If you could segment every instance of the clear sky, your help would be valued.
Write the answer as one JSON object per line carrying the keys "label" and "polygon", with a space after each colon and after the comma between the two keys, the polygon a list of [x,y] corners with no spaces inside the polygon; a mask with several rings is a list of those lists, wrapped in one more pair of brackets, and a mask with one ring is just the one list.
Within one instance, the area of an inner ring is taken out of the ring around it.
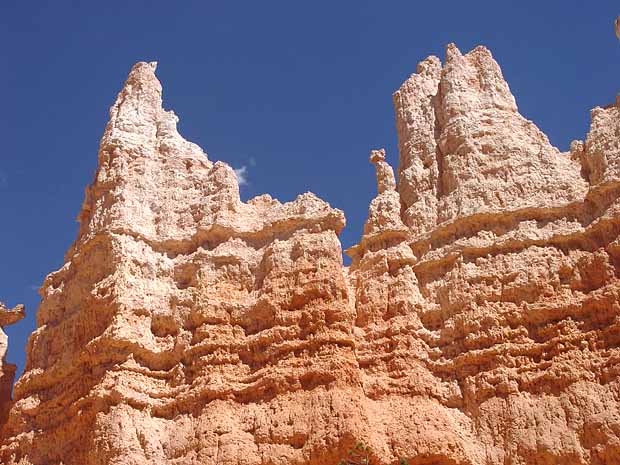
{"label": "clear sky", "polygon": [[537,124],[562,151],[567,149],[571,140],[585,138],[591,107],[611,103],[620,88],[620,45],[613,34],[613,21],[620,9],[617,1],[522,0],[518,1],[319,1],[189,1],[41,1],[1,0],[0,5],[0,256],[0,300],[11,306],[21,302],[27,305],[27,319],[6,329],[10,339],[9,360],[23,369],[26,339],[35,327],[38,289],[46,274],[62,266],[64,253],[76,235],[76,222],[85,186],[91,182],[96,167],[97,149],[110,107],[132,64],[137,61],[159,61],[158,75],[164,86],[164,105],[180,117],[179,131],[185,138],[201,145],[213,160],[222,160],[244,171],[243,199],[267,192],[284,202],[309,189],[346,213],[348,225],[341,235],[344,248],[354,244],[360,235],[370,199],[375,195],[374,171],[367,160],[370,148],[386,147],[391,164],[398,160],[391,95],[423,59],[432,53],[443,59],[445,45],[453,41],[464,53],[479,44],[488,46],[502,67],[522,113]]}

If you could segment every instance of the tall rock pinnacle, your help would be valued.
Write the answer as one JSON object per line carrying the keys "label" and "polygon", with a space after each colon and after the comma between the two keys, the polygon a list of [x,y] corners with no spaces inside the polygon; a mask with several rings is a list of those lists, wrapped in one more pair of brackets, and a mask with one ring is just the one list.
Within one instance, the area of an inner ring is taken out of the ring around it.
{"label": "tall rock pinnacle", "polygon": [[[356,350],[366,395],[384,406],[389,398],[395,422],[385,434],[395,453],[381,457],[381,464],[400,457],[419,464],[612,464],[620,460],[620,387],[618,365],[620,353],[620,258],[618,245],[620,229],[619,111],[616,106],[592,110],[592,126],[585,143],[574,141],[570,153],[560,153],[534,125],[522,117],[496,62],[482,46],[463,56],[453,44],[448,46],[444,66],[435,56],[425,60],[394,95],[400,154],[398,189],[401,218],[394,217],[394,200],[384,201],[384,188],[372,202],[361,243],[348,250],[353,259],[349,272],[356,310]],[[407,226],[396,234],[389,232],[400,219]]]}
{"label": "tall rock pinnacle", "polygon": [[[321,394],[324,386],[355,378],[352,336],[346,323],[353,320],[337,234],[344,226],[344,215],[312,194],[301,194],[295,201],[283,204],[266,195],[242,203],[234,170],[222,162],[211,163],[199,147],[183,139],[176,130],[177,116],[162,109],[161,86],[155,75],[155,63],[135,64],[113,107],[100,145],[98,170],[82,207],[79,236],[66,255],[66,264],[44,280],[37,328],[29,343],[26,371],[15,386],[15,401],[2,435],[7,438],[0,454],[6,464],[11,456],[37,464],[63,463],[67,465],[195,463],[254,460],[264,453],[250,432],[271,438],[278,424],[289,424],[289,431],[277,433],[283,454],[298,454],[299,441],[315,443],[314,450],[324,439],[331,402]],[[271,415],[283,398],[296,399],[297,413],[287,409]],[[311,437],[304,428],[308,423],[317,426]],[[317,410],[303,406],[324,404]]]}
{"label": "tall rock pinnacle", "polygon": [[580,166],[550,145],[547,137],[532,123],[519,114],[513,97],[499,67],[485,47],[478,47],[464,56],[452,43],[447,48],[444,68],[434,56],[418,64],[418,73],[410,77],[394,95],[400,148],[399,187],[403,203],[405,223],[419,232],[425,232],[444,222],[466,215],[533,207],[552,207],[579,199],[585,194],[588,185],[579,175]]}
{"label": "tall rock pinnacle", "polygon": [[80,213],[80,231],[61,268],[45,278],[37,328],[29,340],[26,368],[10,399],[6,383],[0,407],[5,409],[0,439],[0,462],[12,465],[335,465],[358,441],[370,447],[371,464],[448,465],[616,465],[620,458],[620,108],[594,108],[591,129],[584,142],[574,141],[569,153],[560,153],[535,125],[521,116],[500,68],[483,46],[464,55],[450,44],[443,65],[437,57],[426,58],[394,95],[400,156],[397,181],[382,149],[370,153],[378,185],[359,243],[348,250],[353,262],[344,268],[338,236],[345,223],[343,213],[308,192],[285,204],[264,195],[242,203],[235,173],[226,163],[210,161],[199,147],[183,139],[176,130],[177,117],[162,107],[161,87],[152,62],[135,64],[113,107],[100,145],[99,166]]}

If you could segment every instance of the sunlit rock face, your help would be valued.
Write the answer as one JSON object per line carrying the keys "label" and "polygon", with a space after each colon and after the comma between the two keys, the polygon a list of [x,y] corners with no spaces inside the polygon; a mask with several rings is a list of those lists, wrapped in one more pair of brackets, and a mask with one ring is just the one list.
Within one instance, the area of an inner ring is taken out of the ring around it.
{"label": "sunlit rock face", "polygon": [[378,187],[359,244],[348,250],[353,264],[344,268],[338,234],[345,225],[344,214],[308,192],[285,204],[264,195],[242,203],[235,172],[223,162],[212,162],[199,147],[183,139],[176,130],[177,116],[163,108],[154,62],[135,65],[111,110],[99,151],[99,168],[79,214],[80,230],[62,268],[46,277],[36,330],[30,338],[26,370],[16,384],[3,429],[0,456],[3,463],[85,465],[134,464],[335,465],[358,440],[372,447],[371,462],[386,465],[405,459],[411,465],[620,464],[620,285],[617,277],[620,264],[620,108],[594,109],[592,127],[585,142],[573,142],[570,153],[560,153],[534,124],[521,116],[499,67],[487,49],[479,47],[464,56],[451,44],[443,64],[435,56],[425,60],[394,95],[400,154],[397,180],[381,149],[370,152]]}
{"label": "sunlit rock face", "polygon": [[329,444],[337,444],[341,430],[359,435],[355,422],[344,417],[337,423],[332,423],[334,404],[357,405],[362,398],[351,329],[354,318],[337,234],[345,225],[344,215],[309,192],[284,205],[266,195],[241,203],[236,175],[229,165],[210,161],[199,147],[184,140],[176,131],[177,116],[162,109],[161,86],[155,75],[155,63],[139,63],[133,68],[112,109],[99,150],[99,168],[81,209],[79,236],[66,255],[65,265],[45,279],[37,329],[30,339],[26,370],[15,387],[15,403],[4,431],[4,458],[26,456],[32,464],[122,464],[260,462],[265,454],[300,461]]}
{"label": "sunlit rock face", "polygon": [[16,369],[15,365],[6,362],[6,355],[8,348],[8,338],[6,334],[3,330],[4,327],[14,324],[24,317],[24,305],[19,305],[12,309],[9,309],[0,301],[0,429],[4,423],[9,410],[11,406],[11,395]]}
{"label": "sunlit rock face", "polygon": [[620,250],[618,236],[620,229],[620,108],[595,109],[586,143],[574,141],[570,153],[560,153],[534,124],[521,116],[498,66],[487,49],[480,46],[464,56],[450,44],[443,66],[435,56],[425,60],[394,95],[400,153],[398,190],[401,218],[409,233],[395,233],[392,220],[383,232],[375,219],[389,211],[380,193],[370,206],[368,225],[360,244],[349,251],[354,259],[349,271],[356,310],[356,352],[365,394],[388,421],[382,439],[373,442],[383,464],[402,456],[417,464],[620,464],[620,389],[617,375],[620,369]]}

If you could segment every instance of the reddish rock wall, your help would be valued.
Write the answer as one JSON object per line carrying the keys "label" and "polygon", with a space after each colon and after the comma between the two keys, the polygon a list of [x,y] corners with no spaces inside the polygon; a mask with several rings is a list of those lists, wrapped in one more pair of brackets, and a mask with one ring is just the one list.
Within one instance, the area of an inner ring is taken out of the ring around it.
{"label": "reddish rock wall", "polygon": [[372,447],[374,464],[395,464],[403,457],[412,465],[620,464],[620,282],[620,211],[620,107],[596,108],[587,142],[573,142],[570,153],[560,153],[534,124],[522,117],[496,62],[483,46],[463,55],[451,44],[444,63],[428,57],[394,95],[400,154],[397,182],[382,150],[371,153],[379,184],[360,243],[349,250],[353,265],[344,268],[338,234],[345,224],[344,214],[308,192],[284,205],[266,195],[242,203],[235,174],[226,163],[210,161],[202,150],[176,133],[177,116],[162,109],[160,85],[155,76],[155,64],[137,63],[112,109],[101,144],[96,179],[88,189],[80,217],[80,232],[61,269],[46,277],[36,330],[30,339],[26,370],[15,386],[15,401],[2,432],[1,458],[41,465],[184,464],[334,464],[359,440]]}

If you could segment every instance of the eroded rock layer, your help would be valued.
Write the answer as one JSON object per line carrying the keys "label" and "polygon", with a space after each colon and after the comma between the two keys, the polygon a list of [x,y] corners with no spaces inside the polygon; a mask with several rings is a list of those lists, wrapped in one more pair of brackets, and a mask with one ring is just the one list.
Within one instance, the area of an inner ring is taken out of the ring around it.
{"label": "eroded rock layer", "polygon": [[436,57],[427,58],[394,95],[400,152],[399,170],[400,218],[408,228],[407,235],[397,230],[398,213],[391,213],[393,221],[375,221],[388,203],[383,192],[371,204],[368,225],[361,243],[350,251],[353,258],[350,273],[356,311],[356,354],[366,395],[389,420],[383,439],[372,444],[387,462],[401,456],[416,464],[611,464],[620,462],[620,351],[619,212],[620,178],[615,170],[619,158],[620,108],[594,109],[592,127],[585,143],[574,142],[570,153],[559,153],[535,125],[519,115],[515,102],[490,51],[480,46],[464,56],[450,44],[443,67]]}
{"label": "eroded rock layer", "polygon": [[5,358],[8,348],[8,339],[2,328],[9,325],[16,323],[24,317],[24,305],[19,305],[12,309],[6,308],[4,304],[0,301],[0,429],[4,423],[9,410],[11,406],[11,395],[16,369],[14,364],[7,363]]}
{"label": "eroded rock layer", "polygon": [[343,213],[309,193],[283,204],[266,195],[242,203],[234,171],[222,162],[212,163],[201,149],[177,134],[175,114],[163,110],[154,63],[137,63],[112,109],[100,147],[98,172],[83,201],[78,238],[66,255],[66,264],[45,279],[37,329],[29,341],[27,367],[14,388],[14,402],[2,431],[1,459],[37,465],[180,464],[280,465],[335,464],[358,440],[370,446],[375,464],[445,465],[620,464],[620,281],[620,107],[596,108],[586,142],[573,142],[570,153],[560,153],[534,124],[522,117],[496,62],[483,46],[463,55],[451,44],[444,65],[435,57],[428,58],[394,95],[400,154],[397,182],[382,150],[371,152],[378,187],[360,243],[349,250],[352,266],[344,267],[338,234],[345,224]]}

